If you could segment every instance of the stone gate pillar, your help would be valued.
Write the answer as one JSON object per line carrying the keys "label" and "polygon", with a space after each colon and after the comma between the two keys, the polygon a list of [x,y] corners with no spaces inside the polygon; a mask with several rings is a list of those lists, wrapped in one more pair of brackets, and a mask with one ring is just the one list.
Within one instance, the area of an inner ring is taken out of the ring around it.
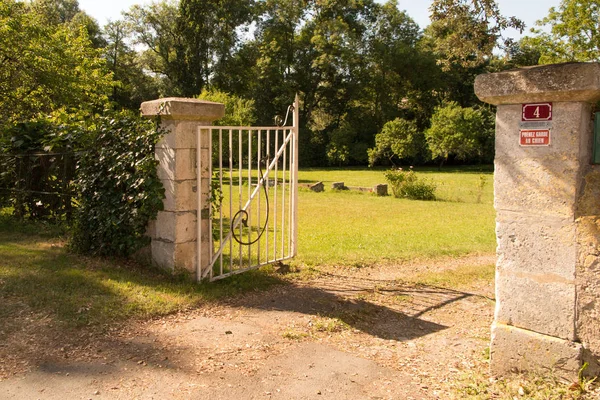
{"label": "stone gate pillar", "polygon": [[475,82],[475,92],[482,101],[498,106],[496,118],[495,196],[497,248],[495,320],[492,327],[491,368],[493,374],[501,375],[512,370],[551,369],[563,375],[574,376],[585,361],[591,363],[587,373],[597,374],[600,354],[600,225],[600,169],[592,163],[592,118],[593,104],[600,99],[600,63],[570,63],[535,67],[478,76]]}
{"label": "stone gate pillar", "polygon": [[[168,132],[156,146],[155,154],[159,162],[158,175],[165,189],[164,210],[159,212],[156,220],[151,222],[149,232],[152,240],[151,245],[152,261],[163,268],[170,270],[184,270],[195,276],[197,264],[197,211],[198,207],[196,158],[197,146],[197,134],[200,126],[206,126],[224,115],[224,104],[185,98],[164,98],[142,103],[141,107],[142,115],[146,117],[161,116],[161,126]],[[202,208],[208,211],[200,213],[202,222],[208,224],[209,212],[208,196],[209,188],[205,187],[202,191],[204,202]],[[210,149],[206,146],[201,157],[210,157]],[[209,238],[205,238],[207,243],[204,247],[209,248],[208,242]],[[208,130],[202,133],[208,135]],[[207,145],[209,140],[203,140]]]}

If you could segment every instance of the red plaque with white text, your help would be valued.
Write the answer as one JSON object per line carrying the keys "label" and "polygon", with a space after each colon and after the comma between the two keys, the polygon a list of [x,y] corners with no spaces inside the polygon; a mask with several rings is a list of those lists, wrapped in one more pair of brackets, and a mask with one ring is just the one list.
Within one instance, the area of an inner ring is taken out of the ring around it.
{"label": "red plaque with white text", "polygon": [[544,129],[531,129],[529,130],[520,130],[520,146],[550,146],[550,130]]}
{"label": "red plaque with white text", "polygon": [[538,103],[522,104],[522,121],[552,121],[552,102],[544,102],[542,103]]}

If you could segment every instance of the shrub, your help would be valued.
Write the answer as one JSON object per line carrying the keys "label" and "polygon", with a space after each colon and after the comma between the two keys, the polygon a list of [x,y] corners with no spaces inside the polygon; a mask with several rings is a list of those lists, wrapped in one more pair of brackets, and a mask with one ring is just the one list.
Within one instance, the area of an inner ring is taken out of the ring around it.
{"label": "shrub", "polygon": [[164,189],[157,175],[157,162],[154,155],[154,146],[162,134],[152,121],[144,120],[130,112],[123,111],[118,113],[109,113],[98,118],[92,128],[79,163],[76,184],[80,204],[77,211],[72,235],[71,246],[75,251],[101,255],[128,256],[148,243],[149,238],[145,236],[147,224],[163,208]]}
{"label": "shrub", "polygon": [[463,108],[456,102],[450,102],[442,107],[437,107],[431,118],[431,127],[424,132],[432,157],[440,160],[440,166],[452,155],[461,160],[473,160],[488,161],[493,159],[494,145],[494,115],[485,109]]}
{"label": "shrub", "polygon": [[411,168],[410,170],[406,171],[401,168],[393,170],[386,171],[384,175],[388,183],[390,184],[393,195],[397,198],[406,198],[414,200],[435,200],[435,193],[436,185],[432,183],[419,178]]}
{"label": "shrub", "polygon": [[395,120],[387,122],[383,127],[381,132],[375,135],[375,147],[368,150],[369,165],[373,166],[379,161],[387,159],[391,161],[394,156],[400,159],[414,159],[418,154],[420,149],[419,145],[422,137],[419,133],[415,122],[400,118],[396,118]]}
{"label": "shrub", "polygon": [[56,222],[70,219],[72,210],[73,180],[77,158],[77,141],[81,131],[76,123],[69,121],[62,121],[54,116],[40,116],[32,120],[20,122],[8,127],[0,128],[0,208],[9,207],[13,209],[13,214],[20,219],[35,219]]}

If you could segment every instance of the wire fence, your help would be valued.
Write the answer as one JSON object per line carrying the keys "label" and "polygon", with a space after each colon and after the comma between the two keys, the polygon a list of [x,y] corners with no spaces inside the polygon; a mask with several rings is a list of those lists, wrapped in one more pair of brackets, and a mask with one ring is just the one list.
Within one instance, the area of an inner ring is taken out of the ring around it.
{"label": "wire fence", "polygon": [[77,164],[80,154],[76,152],[32,152],[19,154],[0,153],[0,207],[11,207],[16,217],[22,218],[57,220],[69,220],[73,215],[75,194],[74,181]]}

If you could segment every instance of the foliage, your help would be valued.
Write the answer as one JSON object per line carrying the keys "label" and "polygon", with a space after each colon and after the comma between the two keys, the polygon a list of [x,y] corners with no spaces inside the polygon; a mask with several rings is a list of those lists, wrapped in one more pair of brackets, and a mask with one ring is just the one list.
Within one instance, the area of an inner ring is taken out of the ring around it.
{"label": "foliage", "polygon": [[124,15],[124,20],[133,43],[143,48],[138,55],[139,63],[143,70],[150,71],[159,89],[159,97],[180,96],[184,95],[183,83],[180,77],[185,63],[182,45],[177,25],[180,17],[178,3],[174,1],[161,1],[143,5],[133,5]]}
{"label": "foliage", "polygon": [[504,67],[508,69],[513,68],[517,68],[529,66],[538,65],[542,54],[541,50],[538,44],[534,44],[531,38],[525,37],[518,42],[512,44],[506,48],[506,63]]}
{"label": "foliage", "polygon": [[127,44],[127,39],[129,35],[129,27],[124,21],[109,22],[104,28],[104,38],[105,42],[104,51],[104,57],[106,58],[108,67],[112,73],[113,81],[112,93],[110,99],[121,107],[132,110],[138,110],[142,102],[155,99],[159,97],[159,86],[157,80],[153,78],[144,72],[137,53]]}
{"label": "foliage", "polygon": [[[479,102],[472,92],[472,81],[476,75],[485,71],[484,67],[472,68],[453,64],[452,71],[443,71],[436,63],[442,55],[422,37],[421,29],[393,0],[383,4],[374,1],[340,0],[331,1],[279,0],[254,1],[250,0],[204,1],[186,0],[180,2],[164,1],[143,6],[133,6],[126,15],[126,20],[135,42],[148,47],[137,57],[143,69],[151,72],[161,96],[196,96],[204,89],[221,91],[255,102],[256,122],[260,125],[272,125],[275,116],[284,112],[297,92],[300,97],[300,157],[302,165],[364,165],[368,160],[367,150],[375,145],[375,135],[382,130],[384,124],[397,118],[414,121],[420,133],[426,129],[435,107],[445,100],[454,100],[466,108]],[[420,136],[414,145],[419,149],[414,161],[423,162],[429,158]],[[250,24],[255,24],[253,35],[242,35]]]}
{"label": "foliage", "polygon": [[45,24],[42,16],[32,11],[26,3],[9,0],[0,2],[0,57],[2,64],[0,71],[0,126],[29,120],[36,117],[39,113],[48,113],[61,108],[76,112],[83,110],[87,112],[104,106],[111,87],[111,78],[104,68],[105,64],[98,51],[92,47],[85,28],[81,27],[76,28],[65,24],[57,25]]}
{"label": "foliage", "polygon": [[462,161],[471,158],[484,160],[492,154],[494,130],[490,113],[482,109],[466,108],[460,107],[456,102],[451,102],[444,106],[436,108],[435,112],[431,119],[431,127],[424,132],[432,157],[441,159],[442,164],[451,154]]}
{"label": "foliage", "polygon": [[428,182],[418,177],[412,168],[407,171],[403,170],[402,168],[386,171],[384,175],[388,183],[390,184],[394,197],[399,198],[406,198],[414,200],[435,200],[435,193],[436,185],[432,182]]}
{"label": "foliage", "polygon": [[98,117],[91,129],[89,141],[85,145],[85,151],[80,160],[76,182],[79,202],[72,237],[72,247],[79,252],[103,255],[130,255],[148,242],[148,238],[145,234],[148,222],[156,216],[163,206],[164,189],[157,175],[157,162],[154,156],[154,146],[162,134],[161,130],[157,129],[152,121],[143,120],[129,112],[123,111],[116,113],[106,113],[102,116]]}
{"label": "foliage", "polygon": [[[458,64],[464,67],[474,67],[482,64],[491,57],[493,51],[498,45],[502,30],[509,28],[513,28],[523,31],[524,23],[515,17],[505,17],[500,13],[497,3],[493,0],[434,0],[430,8],[432,22],[429,28],[429,34],[432,38],[434,51],[438,56],[438,61],[445,70],[449,70],[453,64]],[[511,40],[505,40],[505,45],[511,44]]]}
{"label": "foliage", "polygon": [[72,210],[72,197],[74,193],[72,185],[77,155],[74,151],[78,135],[76,125],[67,123],[56,118],[41,117],[34,120],[16,124],[6,130],[4,140],[0,140],[0,206],[11,206],[15,215],[19,218],[44,219],[55,221],[70,217]]}
{"label": "foliage", "polygon": [[537,36],[524,38],[526,43],[541,52],[540,63],[544,64],[577,61],[585,62],[592,61],[600,61],[600,38],[598,34],[600,15],[600,3],[596,0],[562,0],[558,9],[554,7],[550,8],[548,16],[537,22],[537,26],[547,28],[545,29],[532,30]]}
{"label": "foliage", "polygon": [[400,159],[408,159],[415,158],[419,151],[419,134],[415,122],[397,118],[395,120],[387,122],[380,133],[375,136],[375,147],[368,150],[369,162],[371,166],[382,159],[392,160],[394,156]]}
{"label": "foliage", "polygon": [[251,126],[256,120],[256,112],[253,100],[247,100],[235,95],[216,90],[210,90],[204,89],[197,97],[200,99],[225,104],[225,116],[216,121],[215,120],[215,125],[224,126]]}
{"label": "foliage", "polygon": [[179,84],[183,94],[187,96],[192,96],[197,94],[209,84],[210,77],[220,66],[225,64],[229,58],[238,41],[239,28],[252,21],[254,0],[181,0],[179,6],[179,18],[176,23],[181,47],[178,57],[185,59],[178,70]]}
{"label": "foliage", "polygon": [[56,25],[67,23],[73,19],[80,11],[79,7],[78,0],[31,0],[31,6],[34,12],[44,17],[46,22]]}
{"label": "foliage", "polygon": [[367,153],[366,145],[361,139],[357,128],[347,121],[348,116],[344,116],[338,127],[330,131],[328,137],[329,143],[326,148],[327,152],[328,164],[338,166],[347,165],[351,163],[356,164],[362,164],[366,161]]}

